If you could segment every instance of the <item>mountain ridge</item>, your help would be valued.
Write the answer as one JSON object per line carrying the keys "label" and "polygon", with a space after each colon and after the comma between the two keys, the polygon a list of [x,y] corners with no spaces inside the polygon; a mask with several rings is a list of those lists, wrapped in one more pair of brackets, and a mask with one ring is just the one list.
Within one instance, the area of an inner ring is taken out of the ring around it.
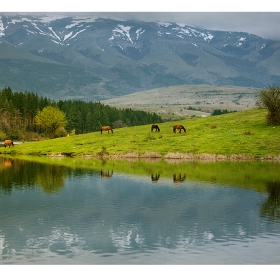
{"label": "mountain ridge", "polygon": [[272,84],[280,84],[280,71],[277,63],[280,59],[280,42],[264,39],[258,36],[243,32],[214,31],[192,26],[173,23],[151,22],[124,20],[118,20],[98,17],[61,15],[57,13],[48,13],[44,16],[33,14],[18,14],[0,13],[0,87],[10,86],[13,90],[24,91],[32,91],[49,97],[53,99],[79,99],[87,101],[98,101],[156,88],[187,84],[229,85],[259,88]]}

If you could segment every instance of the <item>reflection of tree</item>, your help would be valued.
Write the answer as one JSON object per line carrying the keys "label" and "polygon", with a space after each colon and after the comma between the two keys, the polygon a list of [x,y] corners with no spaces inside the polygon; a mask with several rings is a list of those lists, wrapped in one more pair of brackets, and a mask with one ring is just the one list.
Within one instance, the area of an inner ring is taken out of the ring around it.
{"label": "reflection of tree", "polygon": [[279,219],[280,217],[280,182],[268,182],[267,185],[268,197],[267,199],[263,204],[260,211],[261,215],[261,217],[268,217],[272,219]]}
{"label": "reflection of tree", "polygon": [[5,193],[9,193],[12,189],[17,187],[22,188],[24,185],[24,188],[34,188],[36,184],[42,187],[44,191],[49,192],[53,192],[59,189],[64,186],[64,177],[68,175],[66,167],[60,166],[40,164],[25,161],[13,160],[11,162],[12,165],[7,168],[7,159],[0,158],[0,189]]}
{"label": "reflection of tree", "polygon": [[50,193],[58,191],[58,190],[64,186],[64,177],[67,176],[66,169],[66,168],[62,166],[48,165],[44,165],[44,168],[43,166],[44,171],[39,173],[37,173],[36,179],[36,183],[42,187],[45,192]]}

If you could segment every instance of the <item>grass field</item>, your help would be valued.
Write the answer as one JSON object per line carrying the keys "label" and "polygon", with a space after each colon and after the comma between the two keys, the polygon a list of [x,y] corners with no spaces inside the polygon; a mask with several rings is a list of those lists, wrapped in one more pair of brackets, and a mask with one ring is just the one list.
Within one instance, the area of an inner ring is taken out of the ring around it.
{"label": "grass field", "polygon": [[176,122],[168,122],[159,124],[161,132],[150,132],[151,125],[145,125],[115,129],[113,134],[95,132],[86,134],[54,139],[16,145],[12,148],[0,148],[0,154],[23,155],[41,155],[54,156],[63,155],[76,157],[80,156],[127,157],[145,157],[150,158],[163,157],[167,159],[248,159],[280,159],[280,126],[268,126],[265,124],[267,111],[262,109],[254,109],[216,116],[211,116],[203,118],[196,118],[184,120],[180,123],[187,129],[186,133],[173,133],[172,127]]}

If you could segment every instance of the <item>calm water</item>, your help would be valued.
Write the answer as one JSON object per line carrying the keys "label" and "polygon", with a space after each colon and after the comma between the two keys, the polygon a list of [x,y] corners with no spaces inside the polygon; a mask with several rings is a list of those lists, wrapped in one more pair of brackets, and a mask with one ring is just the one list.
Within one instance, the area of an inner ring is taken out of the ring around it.
{"label": "calm water", "polygon": [[185,180],[180,183],[174,183],[172,178],[159,177],[157,182],[151,180],[150,176],[127,174],[115,171],[111,177],[102,177],[100,170],[75,169],[59,166],[15,160],[11,162],[0,157],[0,264],[280,264],[280,197],[279,182],[268,182],[266,191],[259,191],[249,188],[203,181]]}

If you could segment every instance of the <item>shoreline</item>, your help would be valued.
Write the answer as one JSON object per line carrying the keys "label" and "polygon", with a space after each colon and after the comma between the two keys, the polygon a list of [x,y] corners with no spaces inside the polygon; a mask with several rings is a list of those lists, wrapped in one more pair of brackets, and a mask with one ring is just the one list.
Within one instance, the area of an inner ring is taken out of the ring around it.
{"label": "shoreline", "polygon": [[[218,154],[192,154],[174,153],[172,152],[165,155],[164,156],[159,153],[155,152],[147,152],[143,154],[131,152],[127,153],[117,154],[102,153],[92,154],[75,155],[74,153],[63,153],[47,155],[43,155],[52,158],[58,157],[81,158],[98,158],[103,160],[114,159],[135,159],[162,160],[160,159],[169,160],[184,160],[189,161],[193,160],[212,161],[261,161],[280,161],[280,155],[276,156],[271,155],[261,156],[256,156],[233,154],[229,156]],[[31,154],[27,156],[32,156]]]}

